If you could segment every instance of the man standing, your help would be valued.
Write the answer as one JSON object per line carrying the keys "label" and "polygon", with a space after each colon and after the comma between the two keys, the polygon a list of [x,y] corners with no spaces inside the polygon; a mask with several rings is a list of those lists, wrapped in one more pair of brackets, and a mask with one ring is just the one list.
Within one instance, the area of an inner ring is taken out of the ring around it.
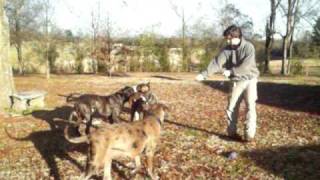
{"label": "man standing", "polygon": [[222,72],[224,76],[228,77],[230,80],[231,90],[228,105],[226,111],[228,122],[227,132],[230,137],[239,139],[237,132],[237,121],[240,104],[242,99],[245,99],[247,110],[244,137],[246,141],[252,141],[256,132],[256,121],[257,117],[256,112],[257,88],[257,79],[259,75],[259,71],[256,65],[255,56],[255,49],[252,43],[248,42],[242,37],[242,33],[240,28],[234,25],[230,25],[223,33],[224,38],[227,40],[227,45],[218,55],[218,56],[211,61],[206,70],[197,75],[196,80],[200,81],[204,80],[209,76],[217,72]]}

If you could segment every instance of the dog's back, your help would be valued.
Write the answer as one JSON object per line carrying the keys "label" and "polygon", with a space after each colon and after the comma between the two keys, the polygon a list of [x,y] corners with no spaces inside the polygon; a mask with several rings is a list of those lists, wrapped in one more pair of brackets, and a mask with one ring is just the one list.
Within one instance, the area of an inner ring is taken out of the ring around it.
{"label": "dog's back", "polygon": [[153,119],[148,117],[142,121],[138,121],[131,123],[127,123],[109,124],[104,126],[99,130],[90,135],[91,139],[90,140],[93,146],[97,147],[97,160],[107,151],[109,157],[127,156],[132,158],[136,156],[142,152],[147,143],[151,140],[157,139],[160,135],[160,125],[157,124],[157,120],[151,120]]}

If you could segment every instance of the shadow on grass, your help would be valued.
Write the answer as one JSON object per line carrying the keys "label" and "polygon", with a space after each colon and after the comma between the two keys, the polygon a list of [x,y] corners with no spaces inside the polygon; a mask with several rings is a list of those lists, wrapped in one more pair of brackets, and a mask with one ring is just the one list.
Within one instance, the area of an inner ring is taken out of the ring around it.
{"label": "shadow on grass", "polygon": [[56,107],[55,109],[51,110],[37,110],[32,112],[32,116],[38,119],[39,119],[46,121],[50,126],[52,131],[53,130],[60,130],[64,128],[65,124],[64,122],[59,121],[55,121],[55,119],[61,119],[68,120],[70,114],[73,109],[71,106],[62,106],[60,107]]}
{"label": "shadow on grass", "polygon": [[108,73],[104,73],[103,76],[114,77],[132,77],[128,74],[123,72],[114,72],[110,74]]}
{"label": "shadow on grass", "polygon": [[[52,110],[41,110],[35,111],[31,114],[36,118],[41,119],[47,122],[50,126],[52,130],[33,132],[27,137],[20,139],[14,138],[17,140],[32,141],[35,147],[41,155],[46,162],[50,170],[50,175],[54,177],[55,180],[61,179],[59,174],[59,170],[55,158],[57,157],[61,159],[67,160],[79,168],[83,173],[84,169],[80,163],[70,157],[67,152],[77,151],[83,154],[87,154],[87,144],[73,144],[68,142],[64,137],[63,131],[66,125],[66,123],[62,121],[55,121],[55,119],[60,119],[67,120],[72,110],[72,106],[61,106],[56,108]],[[131,179],[126,177],[124,172],[115,166],[113,166],[113,170],[123,179]],[[75,129],[70,128],[71,136],[80,136]],[[127,168],[126,166],[118,162],[122,167]],[[99,179],[102,177],[97,177],[94,179]],[[60,172],[64,170],[61,168]]]}
{"label": "shadow on grass", "polygon": [[[63,107],[58,107],[53,110],[37,110],[31,113],[33,117],[46,121],[50,126],[50,130],[32,132],[28,136],[21,138],[13,137],[8,129],[7,133],[9,137],[18,141],[31,141],[41,156],[46,162],[50,170],[50,176],[54,177],[55,180],[60,180],[59,170],[57,165],[56,158],[67,160],[76,166],[81,170],[83,169],[80,163],[79,163],[68,155],[68,152],[78,152],[85,153],[84,149],[85,149],[86,144],[80,145],[74,148],[72,144],[65,140],[63,133],[63,130],[66,124],[60,121],[54,121],[55,118],[63,119],[67,119],[72,109],[71,107],[67,106],[61,106]],[[73,131],[74,135],[77,132]],[[64,171],[61,168],[60,171]]]}
{"label": "shadow on grass", "polygon": [[179,122],[177,122],[170,120],[165,120],[166,123],[178,126],[179,127],[185,128],[198,131],[202,132],[207,134],[216,136],[223,140],[228,141],[243,142],[241,139],[237,139],[231,138],[229,136],[216,132],[210,131],[206,129],[201,128],[193,126],[187,124],[183,124]]}
{"label": "shadow on grass", "polygon": [[[281,84],[277,83],[262,82],[258,82],[258,99],[257,103],[271,106],[292,111],[305,112],[313,114],[320,115],[320,86],[304,85]],[[229,92],[229,83],[226,81],[205,81],[202,83],[212,88],[219,90],[226,93]]]}
{"label": "shadow on grass", "polygon": [[180,79],[167,76],[161,75],[154,75],[150,77],[163,79],[170,80],[178,80],[179,81],[183,79]]}
{"label": "shadow on grass", "polygon": [[[19,141],[31,141],[41,156],[46,162],[49,168],[50,172],[50,176],[54,177],[55,180],[60,180],[59,170],[55,159],[58,158],[62,160],[67,160],[73,164],[82,171],[83,169],[80,163],[75,160],[68,155],[68,152],[77,152],[86,153],[81,149],[87,149],[83,146],[87,146],[85,144],[81,145],[74,149],[71,144],[65,140],[62,134],[62,131],[54,130],[40,131],[34,132],[25,137],[21,138],[13,137],[10,132],[10,130],[6,130],[9,137],[12,139]],[[61,168],[60,171],[64,171]]]}
{"label": "shadow on grass", "polygon": [[307,145],[305,146],[293,146],[277,147],[268,149],[254,150],[240,153],[243,156],[251,160],[258,166],[282,178],[287,179],[320,179],[320,145]]}

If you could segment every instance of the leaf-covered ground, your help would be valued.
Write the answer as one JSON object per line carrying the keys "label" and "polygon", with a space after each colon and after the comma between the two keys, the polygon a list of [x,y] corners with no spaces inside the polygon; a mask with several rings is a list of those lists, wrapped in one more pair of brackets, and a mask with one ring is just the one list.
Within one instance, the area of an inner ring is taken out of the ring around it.
{"label": "leaf-covered ground", "polygon": [[[67,118],[71,109],[70,105],[66,104],[64,95],[71,93],[85,93],[108,94],[112,93],[126,85],[133,85],[142,81],[150,81],[152,90],[161,101],[169,105],[171,109],[170,118],[164,125],[161,140],[154,161],[156,174],[162,179],[320,179],[320,78],[296,78],[262,77],[258,86],[259,98],[257,106],[258,120],[258,127],[255,142],[246,143],[229,139],[226,135],[226,118],[224,112],[227,102],[227,83],[220,76],[203,83],[193,82],[194,74],[168,74],[135,73],[128,76],[108,77],[101,75],[75,75],[53,76],[49,81],[40,76],[15,77],[16,90],[44,90],[48,92],[46,99],[47,109],[36,110],[25,116],[12,117],[0,114],[0,179],[77,179],[83,170],[87,146],[70,144],[64,139],[62,129],[65,124],[54,120],[54,118]],[[114,163],[112,172],[115,179],[134,179],[130,175],[131,165],[127,159],[121,159]],[[239,129],[239,134],[243,135],[243,127],[245,115],[245,106],[243,102],[240,110]],[[146,176],[143,168],[135,178],[143,180]],[[228,159],[230,152],[237,152],[236,159]],[[128,118],[127,114],[123,113],[122,118]]]}

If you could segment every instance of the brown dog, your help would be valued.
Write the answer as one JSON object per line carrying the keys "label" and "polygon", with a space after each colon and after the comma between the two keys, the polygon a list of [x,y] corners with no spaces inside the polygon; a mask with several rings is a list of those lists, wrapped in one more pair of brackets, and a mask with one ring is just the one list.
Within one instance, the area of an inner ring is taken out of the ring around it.
{"label": "brown dog", "polygon": [[157,143],[160,137],[161,126],[164,121],[165,116],[168,111],[168,107],[162,104],[145,105],[147,112],[143,120],[130,123],[108,124],[102,127],[92,130],[89,135],[73,138],[68,137],[67,127],[65,130],[65,135],[66,139],[73,143],[81,143],[85,142],[89,143],[88,158],[84,179],[88,179],[97,172],[99,168],[104,168],[104,179],[111,180],[111,166],[112,160],[118,157],[129,157],[135,159],[136,169],[137,170],[141,167],[140,156],[144,151],[146,153],[147,161],[147,172],[152,179],[156,179],[156,177],[153,173],[153,158],[156,148]]}

